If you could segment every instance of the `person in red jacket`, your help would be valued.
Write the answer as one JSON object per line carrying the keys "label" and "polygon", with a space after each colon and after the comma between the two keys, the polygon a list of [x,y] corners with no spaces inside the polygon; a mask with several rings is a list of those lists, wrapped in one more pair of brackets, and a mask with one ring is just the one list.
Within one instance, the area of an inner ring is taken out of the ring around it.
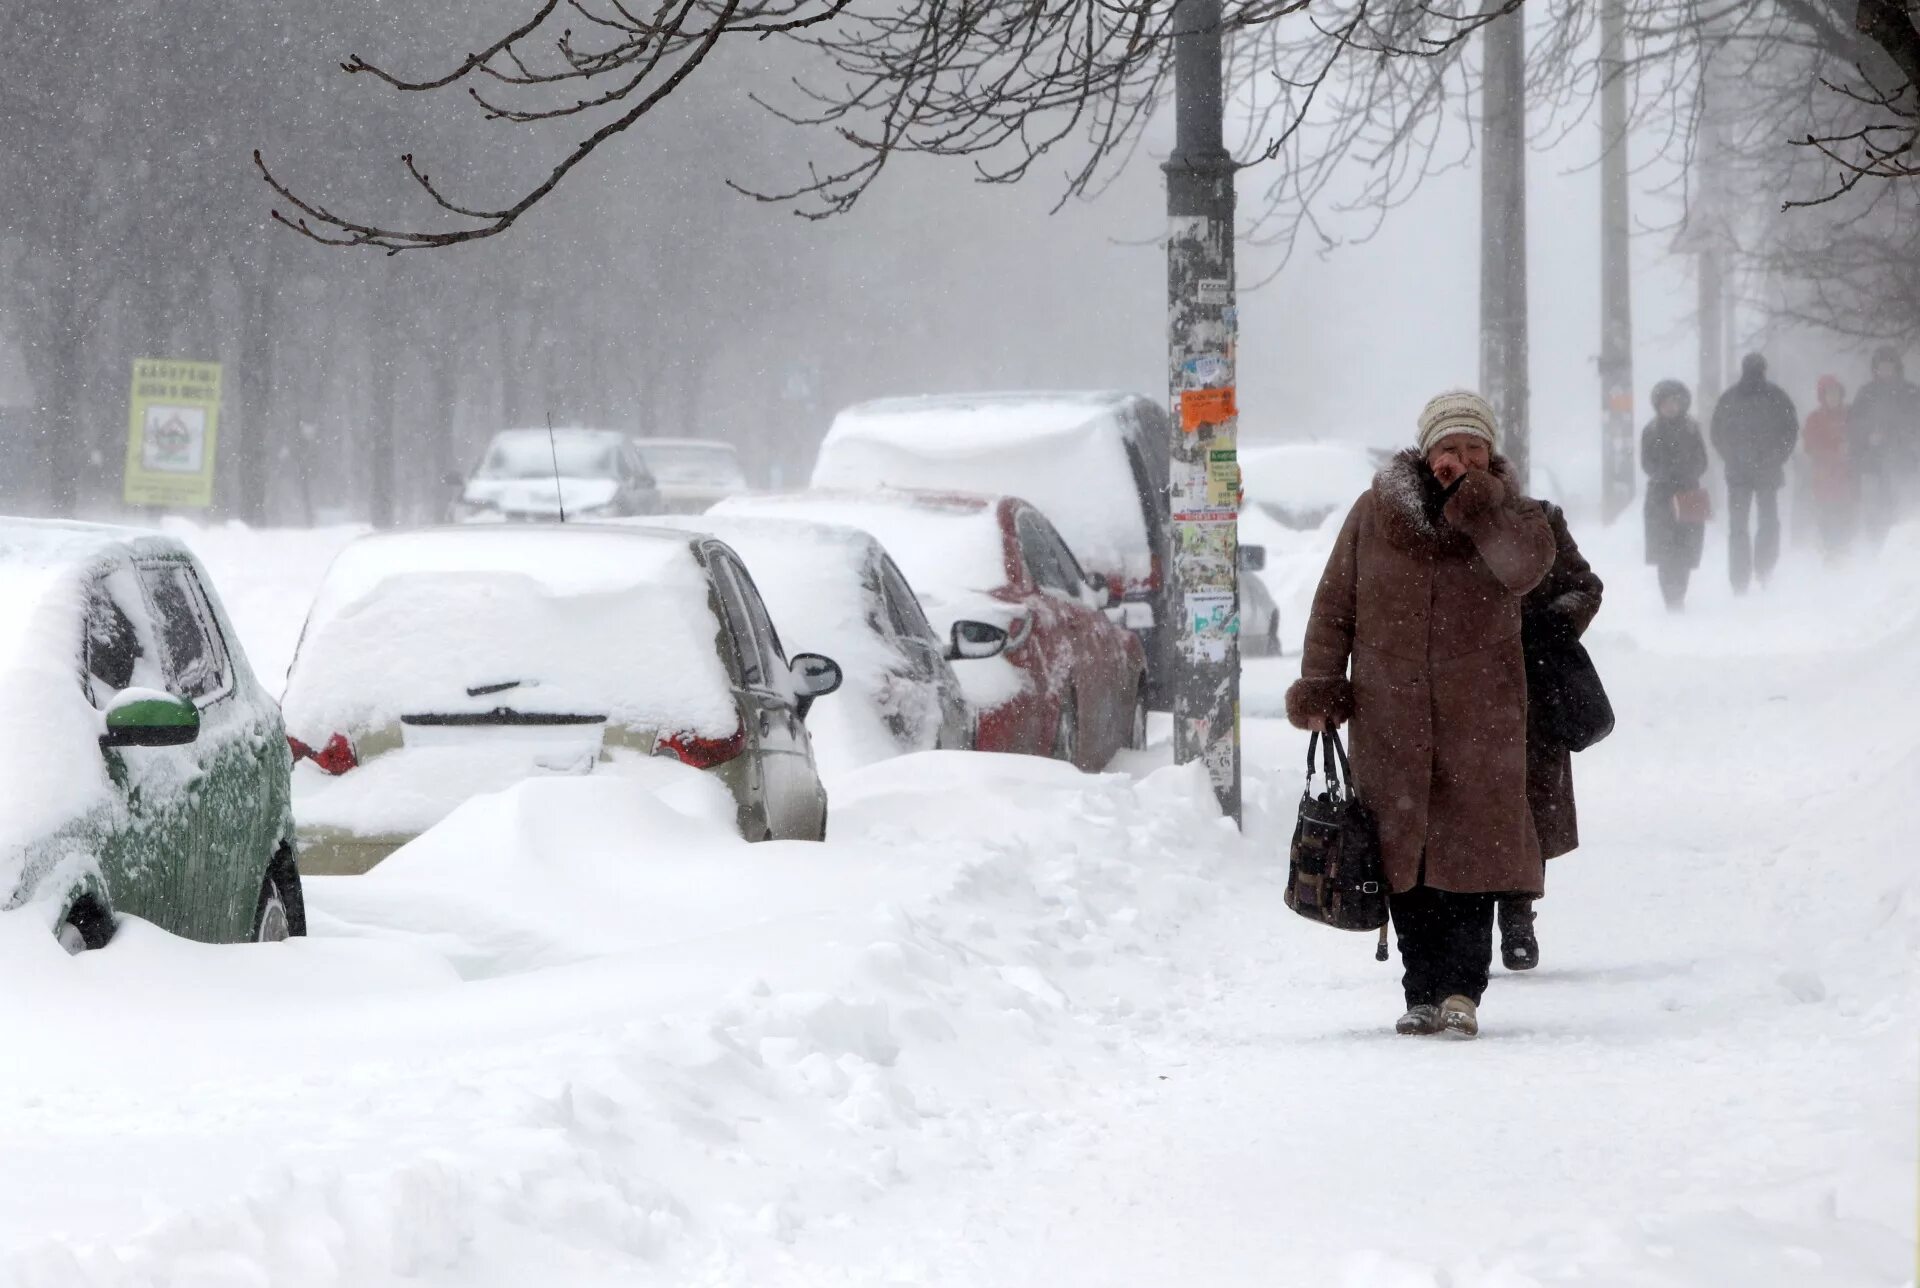
{"label": "person in red jacket", "polygon": [[1814,512],[1822,549],[1829,562],[1840,559],[1852,539],[1856,520],[1856,489],[1850,450],[1846,390],[1834,375],[1823,375],[1818,382],[1818,406],[1806,418],[1802,437],[1809,464]]}

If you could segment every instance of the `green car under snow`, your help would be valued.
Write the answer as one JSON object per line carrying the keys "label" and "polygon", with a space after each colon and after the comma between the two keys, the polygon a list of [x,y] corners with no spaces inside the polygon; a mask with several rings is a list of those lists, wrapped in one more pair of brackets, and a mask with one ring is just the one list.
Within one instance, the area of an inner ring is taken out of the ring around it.
{"label": "green car under snow", "polygon": [[71,952],[106,944],[118,914],[140,916],[175,934],[212,943],[280,939],[304,933],[304,908],[294,855],[289,752],[278,707],[256,680],[205,574],[179,541],[154,533],[86,524],[0,519],[0,692],[14,737],[7,802],[0,810],[0,908],[37,914]]}

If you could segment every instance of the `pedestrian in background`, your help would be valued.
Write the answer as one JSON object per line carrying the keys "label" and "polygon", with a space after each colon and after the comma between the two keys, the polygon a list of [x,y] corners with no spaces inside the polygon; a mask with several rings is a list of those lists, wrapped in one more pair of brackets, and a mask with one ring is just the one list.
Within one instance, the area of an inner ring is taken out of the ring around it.
{"label": "pedestrian in background", "polygon": [[1874,353],[1871,379],[1858,392],[1849,415],[1849,446],[1859,493],[1860,515],[1870,540],[1877,546],[1911,499],[1916,473],[1920,473],[1920,387],[1906,379],[1900,353],[1889,346]]}
{"label": "pedestrian in background", "polygon": [[[1604,585],[1575,543],[1561,506],[1539,501],[1554,537],[1556,557],[1546,577],[1522,600],[1523,646],[1531,675],[1539,658],[1548,658],[1583,635],[1601,607]],[[1540,704],[1528,702],[1527,749],[1527,799],[1543,862],[1570,852],[1579,845],[1572,770],[1572,751],[1545,727]],[[1533,969],[1539,962],[1535,898],[1520,893],[1502,896],[1498,909],[1502,961],[1509,971]]]}
{"label": "pedestrian in background", "polygon": [[1852,540],[1855,524],[1856,481],[1850,456],[1849,417],[1844,386],[1834,375],[1822,375],[1817,386],[1818,405],[1806,418],[1802,438],[1809,465],[1813,512],[1823,554],[1829,563],[1839,560]]}
{"label": "pedestrian in background", "polygon": [[1688,414],[1692,395],[1682,382],[1670,379],[1657,383],[1651,393],[1656,416],[1644,427],[1641,440],[1641,465],[1648,479],[1644,503],[1646,562],[1656,568],[1667,609],[1677,611],[1683,607],[1691,572],[1700,564],[1703,546],[1706,495],[1700,484],[1709,464],[1708,450],[1699,424]]}
{"label": "pedestrian in background", "polygon": [[[1709,439],[1721,457],[1728,491],[1729,575],[1736,594],[1745,593],[1755,576],[1764,586],[1777,563],[1780,537],[1778,494],[1799,435],[1799,416],[1790,396],[1766,378],[1767,366],[1764,356],[1752,352],[1743,359],[1741,378],[1721,396],[1712,417]],[[1757,523],[1751,520],[1757,508]]]}
{"label": "pedestrian in background", "polygon": [[1499,455],[1493,409],[1478,395],[1458,390],[1435,397],[1420,414],[1418,446],[1393,458],[1349,512],[1314,596],[1299,679],[1287,692],[1288,716],[1297,727],[1321,730],[1352,720],[1351,764],[1358,793],[1377,818],[1391,914],[1404,968],[1405,1013],[1395,1025],[1399,1034],[1478,1034],[1477,1008],[1489,980],[1495,906],[1502,895],[1538,896],[1545,874],[1527,800],[1527,679],[1521,644],[1522,598],[1546,576],[1554,560],[1554,534],[1539,504],[1521,495],[1508,463]]}

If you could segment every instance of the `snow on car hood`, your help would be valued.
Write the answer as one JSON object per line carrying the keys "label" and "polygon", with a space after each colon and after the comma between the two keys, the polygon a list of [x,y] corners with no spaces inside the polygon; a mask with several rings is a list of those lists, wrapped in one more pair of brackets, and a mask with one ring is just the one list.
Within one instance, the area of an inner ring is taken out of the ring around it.
{"label": "snow on car hood", "polygon": [[974,398],[895,399],[860,405],[839,413],[821,446],[811,483],[816,487],[868,487],[937,488],[1018,497],[1041,509],[1087,569],[1139,582],[1150,576],[1152,555],[1136,482],[1116,418],[1122,401],[1118,395],[984,395]]}
{"label": "snow on car hood", "polygon": [[616,479],[564,477],[557,480],[550,478],[520,479],[476,479],[468,481],[461,499],[469,505],[484,506],[504,513],[558,516],[562,499],[569,515],[578,515],[612,503],[619,491]]}
{"label": "snow on car hood", "polygon": [[543,531],[468,529],[365,538],[344,550],[323,584],[292,667],[283,704],[290,733],[317,747],[335,732],[355,733],[395,724],[404,713],[481,714],[506,705],[515,711],[605,716],[613,723],[716,737],[730,736],[739,725],[705,578],[684,538],[588,528]]}

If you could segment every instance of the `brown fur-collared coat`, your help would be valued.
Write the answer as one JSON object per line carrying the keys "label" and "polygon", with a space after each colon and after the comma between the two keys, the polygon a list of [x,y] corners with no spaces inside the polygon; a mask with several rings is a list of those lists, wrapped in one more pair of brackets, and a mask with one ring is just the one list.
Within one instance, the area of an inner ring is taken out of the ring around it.
{"label": "brown fur-collared coat", "polygon": [[1387,878],[1396,893],[1422,885],[1453,892],[1539,894],[1545,872],[1527,801],[1527,713],[1521,606],[1555,561],[1555,537],[1539,504],[1519,495],[1505,459],[1495,456],[1491,473],[1471,473],[1439,510],[1440,488],[1418,452],[1409,450],[1392,460],[1351,508],[1316,591],[1306,635],[1301,677],[1286,694],[1289,718],[1302,728],[1313,715],[1351,724],[1350,752],[1358,790],[1378,819]]}

